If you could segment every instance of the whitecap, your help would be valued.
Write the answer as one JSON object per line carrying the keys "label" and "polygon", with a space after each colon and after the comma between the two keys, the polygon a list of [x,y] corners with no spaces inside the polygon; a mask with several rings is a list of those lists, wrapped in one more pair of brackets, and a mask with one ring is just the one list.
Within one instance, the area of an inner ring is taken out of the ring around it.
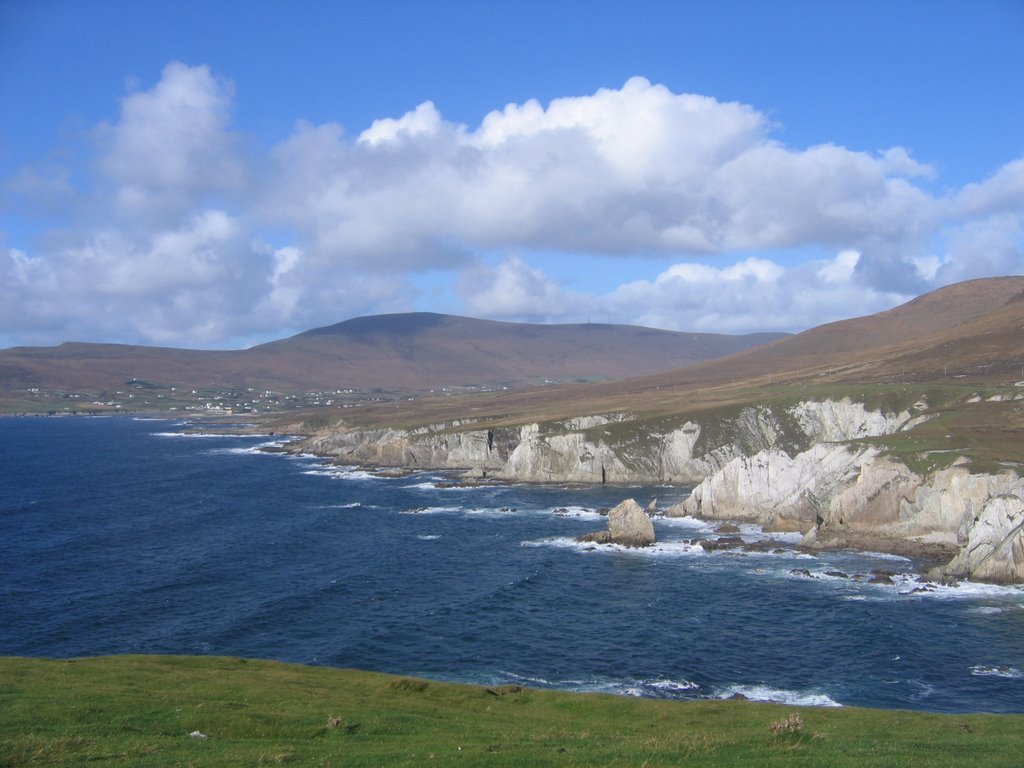
{"label": "whitecap", "polygon": [[972,676],[987,677],[993,677],[1017,680],[1024,679],[1024,672],[1015,667],[1004,665],[975,665],[970,668]]}
{"label": "whitecap", "polygon": [[427,541],[431,541],[436,540],[441,538],[441,534],[419,534],[416,538],[420,540]]}
{"label": "whitecap", "polygon": [[426,490],[463,492],[499,488],[503,486],[495,485],[485,485],[472,483],[466,484],[460,484],[450,483],[450,481],[436,480],[432,481],[425,481],[403,485],[404,488]]}
{"label": "whitecap", "polygon": [[429,507],[407,509],[402,511],[401,514],[421,514],[425,515],[429,514],[458,513],[462,511],[462,507],[444,506],[435,506]]}
{"label": "whitecap", "polygon": [[595,510],[580,506],[562,506],[549,511],[556,517],[562,517],[585,520],[601,520],[607,516],[601,514]]}
{"label": "whitecap", "polygon": [[993,615],[1002,613],[1007,609],[1003,607],[991,606],[977,606],[969,610],[970,613],[985,615]]}
{"label": "whitecap", "polygon": [[670,699],[681,698],[696,699],[700,684],[684,679],[620,679],[600,677],[568,678],[552,680],[536,676],[529,676],[508,672],[501,672],[487,679],[490,684],[502,682],[542,688],[565,690],[578,693],[604,693],[623,696]]}
{"label": "whitecap", "polygon": [[542,539],[523,541],[519,545],[526,547],[552,547],[573,550],[586,553],[617,554],[626,554],[643,557],[688,557],[704,555],[705,551],[700,545],[685,541],[658,542],[650,546],[638,548],[609,543],[580,542],[570,537],[548,537]]}
{"label": "whitecap", "polygon": [[741,696],[752,701],[778,703],[795,706],[834,707],[843,706],[826,694],[817,692],[797,691],[773,688],[765,685],[731,685],[716,691],[715,698],[722,699],[728,699]]}
{"label": "whitecap", "polygon": [[935,599],[989,600],[1010,601],[1018,605],[1024,604],[1024,589],[1020,585],[1008,586],[966,581],[948,585],[930,582],[918,583],[912,576],[899,577],[905,579],[921,586],[927,587],[928,591],[919,594]]}
{"label": "whitecap", "polygon": [[642,681],[641,685],[646,689],[652,690],[668,696],[688,693],[700,689],[700,684],[687,680],[680,680],[660,679],[654,680]]}
{"label": "whitecap", "polygon": [[314,476],[325,476],[335,479],[358,480],[382,480],[378,476],[364,470],[341,468],[316,468],[302,471],[302,474]]}
{"label": "whitecap", "polygon": [[211,449],[208,453],[213,454],[253,455],[281,455],[271,451],[265,450],[269,448],[280,448],[284,446],[286,442],[278,441],[270,441],[253,445],[234,447]]}
{"label": "whitecap", "polygon": [[654,524],[659,527],[676,528],[682,528],[690,531],[699,532],[710,532],[715,530],[715,526],[708,522],[691,516],[671,517],[658,515],[653,518]]}

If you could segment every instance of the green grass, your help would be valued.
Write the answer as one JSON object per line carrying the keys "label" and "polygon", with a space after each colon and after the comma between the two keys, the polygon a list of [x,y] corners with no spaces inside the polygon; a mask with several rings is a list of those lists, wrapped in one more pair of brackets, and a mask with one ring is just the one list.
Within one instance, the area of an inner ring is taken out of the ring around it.
{"label": "green grass", "polygon": [[[0,658],[0,766],[117,766],[404,765],[569,766],[1002,766],[1019,765],[1024,748],[1024,716],[964,715],[947,716],[897,711],[796,708],[739,701],[670,702],[503,687],[489,689],[352,671],[210,657],[127,656],[66,661]],[[189,736],[197,730],[207,738]]]}

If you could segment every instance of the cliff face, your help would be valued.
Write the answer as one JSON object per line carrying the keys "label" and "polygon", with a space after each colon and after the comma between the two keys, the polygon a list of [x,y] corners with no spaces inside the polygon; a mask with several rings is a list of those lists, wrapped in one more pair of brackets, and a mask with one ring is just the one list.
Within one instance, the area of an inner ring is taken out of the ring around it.
{"label": "cliff face", "polygon": [[327,431],[303,442],[298,448],[346,463],[426,469],[460,469],[471,475],[526,482],[630,483],[695,483],[691,495],[668,514],[755,521],[770,530],[805,532],[804,545],[811,548],[861,546],[913,553],[913,546],[930,547],[934,557],[943,557],[945,575],[1001,582],[1024,582],[1024,481],[1015,474],[973,474],[959,465],[922,478],[903,463],[858,440],[908,430],[923,421],[924,402],[900,412],[887,412],[844,399],[746,407],[685,420],[642,420],[624,412],[496,429],[476,428],[471,422],[454,422],[411,430]]}
{"label": "cliff face", "polygon": [[874,548],[910,554],[922,553],[949,561],[937,575],[1002,583],[1024,582],[1024,480],[1012,472],[976,475],[957,465],[922,478],[906,465],[873,449],[842,443],[820,443],[792,457],[782,451],[765,451],[736,458],[695,486],[690,497],[669,510],[669,514],[753,520],[769,530],[804,531],[803,545],[809,548]]}
{"label": "cliff face", "polygon": [[908,412],[890,414],[865,409],[859,402],[826,400],[822,402],[806,401],[791,405],[745,407],[728,414],[713,413],[700,421],[644,421],[624,412],[497,429],[474,429],[472,422],[452,422],[415,429],[328,430],[302,442],[301,450],[351,463],[426,469],[457,469],[515,481],[533,482],[628,483],[697,483],[732,462],[764,451],[793,456],[819,443],[889,434],[917,423],[920,417]]}

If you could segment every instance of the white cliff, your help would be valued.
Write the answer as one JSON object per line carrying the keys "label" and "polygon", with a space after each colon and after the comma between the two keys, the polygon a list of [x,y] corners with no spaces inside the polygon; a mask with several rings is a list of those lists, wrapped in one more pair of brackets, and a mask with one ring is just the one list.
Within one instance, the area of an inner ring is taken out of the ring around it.
{"label": "white cliff", "polygon": [[1024,581],[1024,542],[1022,538],[1024,481],[1014,473],[974,474],[958,464],[923,477],[871,445],[859,441],[912,428],[925,419],[923,402],[897,413],[868,409],[863,404],[844,399],[746,407],[678,420],[648,421],[627,413],[603,414],[489,430],[470,423],[453,422],[415,429],[332,430],[313,436],[296,448],[347,463],[426,469],[461,469],[471,475],[529,482],[696,484],[690,497],[667,513],[757,521],[769,529],[806,532],[804,543],[809,547],[862,545],[864,541],[918,543],[955,557],[945,570],[949,575],[999,581]]}
{"label": "white cliff", "polygon": [[669,510],[668,514],[713,518],[753,520],[774,531],[808,531],[827,508],[834,494],[857,475],[864,463],[873,458],[877,451],[869,448],[855,450],[843,444],[819,443],[791,458],[786,452],[773,450],[762,451],[752,456],[739,456],[696,486],[689,497]]}

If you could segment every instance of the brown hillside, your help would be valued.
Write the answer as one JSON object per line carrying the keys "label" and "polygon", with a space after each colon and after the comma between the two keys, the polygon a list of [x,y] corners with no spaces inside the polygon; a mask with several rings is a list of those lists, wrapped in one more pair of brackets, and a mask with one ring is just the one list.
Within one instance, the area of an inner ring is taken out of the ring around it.
{"label": "brown hillside", "polygon": [[705,404],[754,398],[794,386],[863,384],[936,383],[1002,384],[1024,380],[1024,276],[975,280],[939,289],[884,313],[824,325],[782,340],[670,372],[610,382],[546,388],[474,400],[469,410],[462,402],[423,401],[389,409],[368,409],[358,415],[359,424],[377,421],[420,423],[469,415],[510,423],[623,410],[639,413],[667,413],[687,411]]}
{"label": "brown hillside", "polygon": [[601,380],[656,373],[685,366],[778,339],[782,334],[755,334],[744,336],[681,333],[623,325],[533,325],[496,322],[424,313],[359,318],[242,351],[201,351],[135,346],[70,343],[50,348],[16,348],[0,351],[0,392],[22,391],[30,387],[68,391],[117,390],[133,379],[164,388],[252,388],[296,392],[349,388],[415,392],[433,388],[478,385],[522,386],[552,380]]}

